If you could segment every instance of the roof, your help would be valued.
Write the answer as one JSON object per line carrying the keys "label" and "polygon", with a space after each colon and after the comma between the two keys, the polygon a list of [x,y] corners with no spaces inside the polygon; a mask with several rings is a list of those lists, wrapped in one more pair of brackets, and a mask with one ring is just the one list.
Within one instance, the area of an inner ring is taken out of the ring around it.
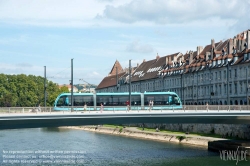
{"label": "roof", "polygon": [[[112,86],[116,86],[117,80],[116,81],[116,75],[111,75],[109,76],[108,76],[104,78],[103,79],[99,85],[98,85],[96,89],[100,89]],[[125,74],[125,72],[121,72],[123,73],[119,73],[117,76],[118,76],[118,79]]]}
{"label": "roof", "polygon": [[[119,74],[120,73],[123,72],[123,69],[119,62],[119,61],[116,60],[116,61],[113,66],[109,74],[110,75],[116,75],[116,69]],[[116,67],[117,67],[118,68],[116,68]]]}
{"label": "roof", "polygon": [[[132,77],[132,82],[135,81],[146,80],[156,78],[158,77],[159,70],[160,71],[165,68],[168,64],[166,64],[167,61],[165,60],[169,57],[176,56],[180,54],[179,52],[174,54],[173,54],[162,57],[159,58],[159,60],[155,59],[148,61],[142,63],[136,70],[133,74]],[[172,61],[171,61],[167,63],[170,63],[171,65]]]}

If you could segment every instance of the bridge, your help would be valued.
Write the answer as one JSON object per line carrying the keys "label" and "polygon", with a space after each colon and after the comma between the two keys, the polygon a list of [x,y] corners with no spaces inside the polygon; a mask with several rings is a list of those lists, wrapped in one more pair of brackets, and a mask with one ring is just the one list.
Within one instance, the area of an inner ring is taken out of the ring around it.
{"label": "bridge", "polygon": [[49,127],[72,126],[88,125],[109,124],[120,124],[143,123],[197,123],[228,124],[250,124],[250,111],[234,110],[172,110],[154,110],[150,111],[146,110],[136,111],[105,111],[101,113],[100,111],[73,112],[56,112],[22,113],[0,113],[0,129],[8,129],[31,128]]}

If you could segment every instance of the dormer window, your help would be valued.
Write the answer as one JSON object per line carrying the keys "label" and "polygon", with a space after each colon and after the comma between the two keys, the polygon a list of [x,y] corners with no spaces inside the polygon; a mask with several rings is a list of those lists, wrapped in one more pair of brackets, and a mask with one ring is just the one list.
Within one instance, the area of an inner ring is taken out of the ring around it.
{"label": "dormer window", "polygon": [[245,53],[244,56],[244,60],[245,62],[248,58],[247,53]]}
{"label": "dormer window", "polygon": [[238,56],[234,56],[234,63],[238,60]]}
{"label": "dormer window", "polygon": [[245,41],[244,46],[246,50],[247,48],[247,43]]}
{"label": "dormer window", "polygon": [[213,68],[216,64],[216,61],[214,60],[212,64],[213,64]]}
{"label": "dormer window", "polygon": [[236,54],[237,50],[236,51],[235,47],[233,47],[233,54]]}
{"label": "dormer window", "polygon": [[208,55],[208,59],[211,60],[211,55]]}

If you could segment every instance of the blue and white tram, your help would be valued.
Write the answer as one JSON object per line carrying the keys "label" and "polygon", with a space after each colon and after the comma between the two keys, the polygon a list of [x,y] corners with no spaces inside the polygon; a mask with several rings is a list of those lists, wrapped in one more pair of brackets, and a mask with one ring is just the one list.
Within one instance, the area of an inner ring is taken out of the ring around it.
{"label": "blue and white tram", "polygon": [[[127,110],[129,101],[129,95],[128,91],[123,93],[95,93],[97,94],[91,93],[73,93],[73,103],[74,101],[73,107],[75,111],[83,111],[84,109],[88,111],[100,110],[102,103],[104,111],[112,111]],[[156,110],[179,109],[182,109],[182,105],[181,101],[179,97],[176,93],[172,92],[147,92],[143,93],[133,92],[131,94],[131,110],[147,110],[151,109]],[[64,111],[71,110],[71,93],[61,93],[56,99],[54,105],[54,111]],[[151,107],[149,104],[151,100],[154,103]]]}

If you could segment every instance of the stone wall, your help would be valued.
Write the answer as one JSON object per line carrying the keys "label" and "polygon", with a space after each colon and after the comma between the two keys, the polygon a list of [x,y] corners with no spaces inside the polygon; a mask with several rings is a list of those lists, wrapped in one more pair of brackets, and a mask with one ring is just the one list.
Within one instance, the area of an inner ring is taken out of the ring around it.
{"label": "stone wall", "polygon": [[[249,125],[245,124],[148,124],[146,123],[145,122],[144,127],[149,128],[156,128],[174,131],[193,132],[198,133],[213,134],[217,134],[222,136],[223,137],[228,136],[245,139],[250,139],[250,123]],[[142,126],[142,124],[136,124],[136,126]]]}

